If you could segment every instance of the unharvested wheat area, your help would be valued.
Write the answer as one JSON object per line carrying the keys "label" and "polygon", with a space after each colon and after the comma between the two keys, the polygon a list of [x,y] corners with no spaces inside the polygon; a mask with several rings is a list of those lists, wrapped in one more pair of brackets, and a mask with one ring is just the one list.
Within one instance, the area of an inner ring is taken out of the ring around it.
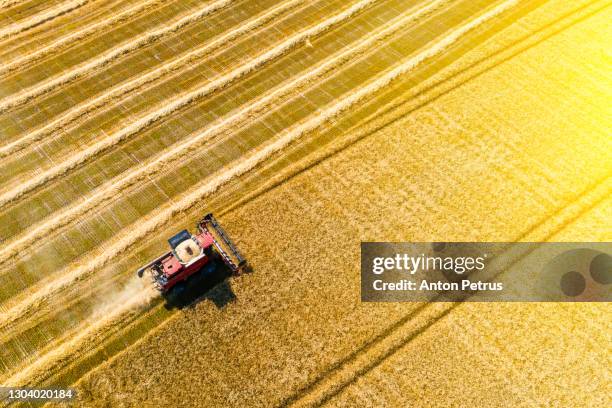
{"label": "unharvested wheat area", "polygon": [[[359,243],[365,241],[610,241],[612,209],[610,1],[516,0],[257,0],[3,0],[0,11],[0,386],[74,387],[78,394],[75,406],[527,406],[612,406],[610,384],[612,316],[609,304],[360,303]],[[167,248],[166,239],[178,230],[191,227],[207,212],[214,212],[249,261],[253,272],[232,278],[182,309],[168,309],[146,279],[138,279],[134,271]]]}

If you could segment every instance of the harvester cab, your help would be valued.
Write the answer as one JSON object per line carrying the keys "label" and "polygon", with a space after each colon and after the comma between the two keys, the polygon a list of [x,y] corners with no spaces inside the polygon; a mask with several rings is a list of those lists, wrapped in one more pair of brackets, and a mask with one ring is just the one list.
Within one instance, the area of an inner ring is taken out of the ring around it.
{"label": "harvester cab", "polygon": [[212,214],[208,214],[196,224],[197,232],[193,234],[186,230],[180,231],[168,240],[170,250],[137,270],[138,277],[142,277],[146,271],[151,275],[154,286],[164,295],[169,295],[173,292],[178,292],[183,290],[187,282],[197,273],[208,273],[213,274],[219,268],[228,268],[231,275],[236,275],[247,269],[247,262],[224,230]]}

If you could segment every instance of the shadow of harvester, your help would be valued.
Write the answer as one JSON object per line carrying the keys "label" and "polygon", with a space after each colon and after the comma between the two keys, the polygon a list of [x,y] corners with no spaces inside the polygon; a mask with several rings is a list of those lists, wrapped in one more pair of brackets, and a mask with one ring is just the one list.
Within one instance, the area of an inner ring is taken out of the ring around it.
{"label": "shadow of harvester", "polygon": [[222,308],[237,298],[231,288],[231,285],[228,279],[232,274],[230,268],[221,261],[215,260],[204,266],[201,270],[190,277],[179,290],[171,291],[164,295],[166,302],[165,309],[182,309],[188,307],[193,307],[200,302],[208,299],[212,301],[218,308]]}

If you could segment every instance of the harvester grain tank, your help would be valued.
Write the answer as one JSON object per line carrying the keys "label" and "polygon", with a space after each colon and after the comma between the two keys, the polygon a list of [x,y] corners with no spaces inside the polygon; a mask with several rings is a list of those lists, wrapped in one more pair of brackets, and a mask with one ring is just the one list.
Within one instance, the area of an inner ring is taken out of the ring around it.
{"label": "harvester grain tank", "polygon": [[165,296],[169,299],[174,299],[183,291],[187,282],[197,273],[203,271],[214,272],[218,268],[228,268],[231,275],[236,275],[247,269],[247,262],[238,250],[233,242],[212,214],[208,214],[196,224],[197,232],[193,234],[186,230],[180,231],[168,240],[170,250],[137,270],[138,277],[142,277],[147,270],[152,278],[154,286]]}

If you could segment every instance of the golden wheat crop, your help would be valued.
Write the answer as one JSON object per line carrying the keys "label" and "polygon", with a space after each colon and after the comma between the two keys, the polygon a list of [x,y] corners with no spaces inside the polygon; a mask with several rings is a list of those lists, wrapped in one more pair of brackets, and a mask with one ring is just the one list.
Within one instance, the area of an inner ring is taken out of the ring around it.
{"label": "golden wheat crop", "polygon": [[[82,405],[255,406],[303,405],[362,406],[448,405],[460,399],[466,405],[605,404],[606,396],[588,391],[577,375],[596,377],[603,372],[605,352],[556,359],[549,357],[580,345],[580,338],[567,335],[572,329],[594,334],[588,344],[605,342],[607,306],[432,304],[364,304],[359,301],[359,241],[568,240],[609,240],[610,201],[612,165],[609,114],[610,82],[605,51],[609,6],[603,1],[438,0],[268,1],[210,0],[59,1],[13,0],[0,3],[0,379],[2,385],[75,385]],[[187,309],[169,311],[147,282],[134,278],[136,268],[166,248],[165,238],[211,210],[216,213],[249,260],[255,272],[230,280]],[[568,372],[564,383],[575,391],[562,393],[551,377],[557,371]],[[526,322],[560,316],[544,325],[545,334],[530,331]],[[230,292],[236,297],[221,308],[214,304]],[[550,345],[544,361],[538,341]]]}

